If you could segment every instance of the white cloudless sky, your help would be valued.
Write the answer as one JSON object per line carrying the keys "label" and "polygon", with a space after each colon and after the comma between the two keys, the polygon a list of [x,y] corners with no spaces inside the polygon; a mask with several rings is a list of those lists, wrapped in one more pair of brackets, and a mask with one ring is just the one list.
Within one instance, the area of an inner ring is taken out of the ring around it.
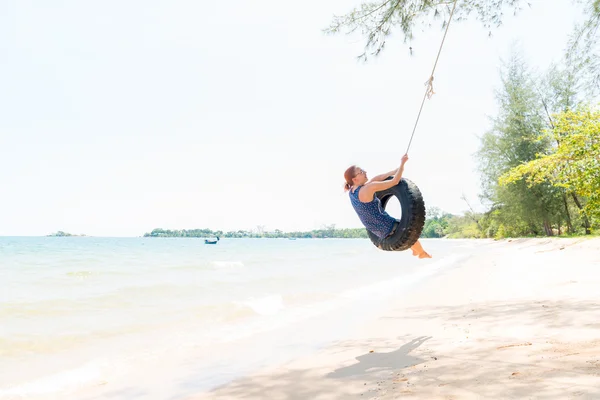
{"label": "white cloudless sky", "polygon": [[[372,176],[396,168],[406,148],[443,33],[439,28],[416,33],[411,56],[399,33],[392,36],[383,54],[362,64],[355,59],[363,50],[364,40],[358,35],[327,36],[322,32],[334,15],[348,12],[358,1],[310,0],[299,3],[270,0],[217,2],[201,0],[142,1],[4,0],[0,5],[0,235],[44,235],[58,230],[102,236],[138,236],[154,228],[177,229],[251,230],[262,224],[268,230],[309,230],[332,224],[340,228],[361,226],[342,187],[344,169],[356,162]],[[418,184],[428,206],[459,214],[467,209],[463,193],[480,212],[478,173],[473,155],[496,110],[494,91],[500,88],[499,72],[502,59],[507,59],[516,42],[532,69],[543,71],[552,61],[560,61],[568,36],[581,11],[572,0],[536,0],[515,17],[508,13],[502,26],[490,37],[478,21],[452,23],[435,75],[435,94],[425,105],[410,151],[404,175]]]}

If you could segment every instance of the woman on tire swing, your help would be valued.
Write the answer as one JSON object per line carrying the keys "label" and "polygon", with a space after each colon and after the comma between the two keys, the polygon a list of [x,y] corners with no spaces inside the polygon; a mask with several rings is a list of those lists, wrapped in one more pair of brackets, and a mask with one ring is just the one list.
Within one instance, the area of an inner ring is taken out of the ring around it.
{"label": "woman on tire swing", "polygon": [[[379,199],[374,193],[388,189],[396,185],[400,182],[404,168],[404,165],[408,159],[408,155],[406,154],[401,158],[401,163],[399,168],[393,171],[383,174],[378,175],[369,180],[365,171],[354,165],[349,167],[344,173],[345,183],[344,189],[349,192],[351,203],[365,228],[381,239],[385,239],[393,234],[398,224],[397,220],[389,215],[383,208]],[[411,246],[412,254],[420,258],[432,258],[423,248],[418,240]],[[385,180],[390,176],[394,177],[390,180]]]}

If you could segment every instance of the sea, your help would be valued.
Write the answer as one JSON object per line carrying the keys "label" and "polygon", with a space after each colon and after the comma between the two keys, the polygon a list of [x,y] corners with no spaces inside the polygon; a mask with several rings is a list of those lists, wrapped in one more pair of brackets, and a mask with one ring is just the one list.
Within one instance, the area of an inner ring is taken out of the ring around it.
{"label": "sea", "polygon": [[459,265],[474,253],[475,243],[467,240],[423,239],[422,243],[433,259],[419,260],[408,251],[388,252],[379,250],[367,239],[221,239],[216,245],[209,245],[195,238],[13,237],[0,237],[0,399],[59,399],[63,400],[122,399],[175,400],[219,386],[260,368],[276,365],[319,349],[345,337],[393,299],[407,296],[429,278]]}

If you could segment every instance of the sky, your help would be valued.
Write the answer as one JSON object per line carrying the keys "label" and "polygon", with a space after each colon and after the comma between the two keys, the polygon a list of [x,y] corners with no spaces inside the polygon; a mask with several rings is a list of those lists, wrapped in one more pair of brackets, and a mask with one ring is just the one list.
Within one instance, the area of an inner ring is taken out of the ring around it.
{"label": "sky", "polygon": [[[370,176],[396,169],[406,149],[443,33],[439,28],[415,32],[412,56],[399,33],[391,36],[383,54],[364,63],[357,60],[366,42],[359,34],[330,36],[322,33],[334,16],[348,12],[359,1],[313,0],[295,3],[272,0],[242,1],[171,0],[87,1],[4,0],[0,7],[0,236],[43,235],[58,231],[95,236],[140,236],[155,228],[233,230],[313,230],[334,224],[339,228],[357,228],[361,225],[343,188],[343,171],[352,164],[360,165]],[[474,154],[497,109],[494,92],[500,88],[500,68],[516,45],[533,70],[544,71],[552,61],[559,61],[575,20],[581,19],[581,11],[572,0],[535,0],[515,17],[509,13],[491,38],[478,21],[452,23],[434,76],[435,95],[425,102],[403,175],[418,185],[428,206],[459,215],[468,209],[463,194],[476,211],[486,210],[478,198],[480,184]]]}

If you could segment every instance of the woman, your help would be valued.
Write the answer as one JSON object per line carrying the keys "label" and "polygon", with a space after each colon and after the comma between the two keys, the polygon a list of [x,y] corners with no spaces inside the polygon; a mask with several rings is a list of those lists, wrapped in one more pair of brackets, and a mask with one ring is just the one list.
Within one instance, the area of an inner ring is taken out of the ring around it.
{"label": "woman", "polygon": [[[401,158],[401,163],[399,168],[384,174],[378,175],[369,180],[365,171],[358,167],[353,165],[346,170],[344,174],[345,180],[345,191],[349,191],[350,200],[363,225],[371,232],[382,239],[390,235],[394,232],[397,221],[384,210],[379,199],[375,195],[376,192],[385,190],[396,185],[400,182],[404,168],[404,165],[408,159],[408,155],[406,154]],[[421,258],[432,258],[423,248],[419,240],[411,247],[414,256]],[[385,180],[390,176],[394,177],[390,180]]]}

